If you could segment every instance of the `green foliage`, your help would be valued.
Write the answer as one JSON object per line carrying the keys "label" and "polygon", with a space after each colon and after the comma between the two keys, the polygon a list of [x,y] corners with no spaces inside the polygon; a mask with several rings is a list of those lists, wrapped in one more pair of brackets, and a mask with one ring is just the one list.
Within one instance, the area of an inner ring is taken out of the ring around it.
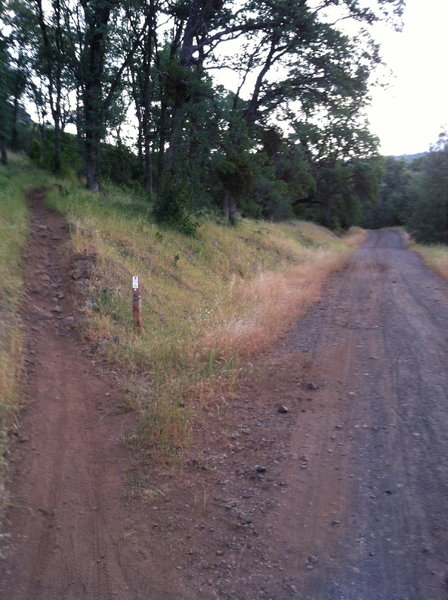
{"label": "green foliage", "polygon": [[175,108],[179,108],[188,102],[192,96],[192,88],[194,80],[194,76],[193,72],[186,68],[179,65],[177,61],[171,59],[165,68],[162,75],[163,89],[172,104]]}
{"label": "green foliage", "polygon": [[269,177],[269,169],[265,167],[256,178],[250,198],[253,204],[257,207],[259,214],[249,212],[247,209],[242,211],[243,216],[249,216],[255,218],[258,216],[276,221],[289,219],[293,217],[293,213],[286,183],[273,177]]}
{"label": "green foliage", "polygon": [[425,243],[438,243],[448,245],[448,139],[446,134],[442,134],[437,145],[419,162],[419,174],[417,186],[417,193],[407,223],[410,230],[417,241]]}
{"label": "green foliage", "polygon": [[413,166],[402,159],[397,159],[393,157],[386,157],[382,163],[382,178],[379,192],[376,197],[369,202],[365,201],[364,214],[362,223],[364,227],[374,228],[403,225],[406,221],[409,208],[409,203],[412,197],[413,175]]}
{"label": "green foliage", "polygon": [[36,138],[34,138],[31,142],[28,152],[28,156],[31,160],[37,164],[40,164],[42,156],[42,145],[40,141]]}
{"label": "green foliage", "polygon": [[315,189],[315,181],[300,145],[284,138],[279,131],[273,128],[262,130],[260,137],[265,152],[258,153],[257,167],[253,196],[262,208],[262,217],[273,220],[282,220],[291,218],[294,214],[295,205],[310,195]]}
{"label": "green foliage", "polygon": [[254,179],[254,170],[251,158],[248,152],[240,151],[242,152],[229,154],[226,159],[220,162],[216,169],[216,173],[223,186],[231,195],[235,200],[241,200],[251,189]]}
{"label": "green foliage", "polygon": [[377,151],[378,140],[370,134],[357,107],[358,99],[354,96],[345,98],[345,102],[336,108],[318,126],[311,121],[294,124],[295,133],[294,137],[300,142],[315,180],[315,185],[304,199],[296,202],[295,211],[297,216],[311,218],[328,227],[336,229],[340,228],[345,229],[360,222],[364,205],[373,200],[377,194],[380,181],[380,174]]}
{"label": "green foliage", "polygon": [[[20,145],[19,149],[25,151],[30,159],[34,162],[36,166],[51,172],[55,172],[54,133],[53,129],[47,128],[42,128],[39,137],[36,137],[38,133],[36,128],[27,127],[18,129],[20,133],[19,137]],[[83,170],[82,159],[79,153],[79,144],[77,138],[71,134],[63,133],[61,136],[61,151],[59,159],[59,174],[66,175],[72,174],[81,175]]]}
{"label": "green foliage", "polygon": [[118,143],[117,145],[105,144],[101,145],[100,162],[100,169],[102,176],[119,185],[132,185],[143,180],[143,176],[142,167],[136,156],[125,145]]}
{"label": "green foliage", "polygon": [[[311,215],[324,224],[347,227],[359,219],[361,196],[366,204],[371,197],[375,178],[371,160],[375,156],[377,141],[369,134],[364,117],[370,74],[379,61],[378,50],[366,30],[359,36],[341,32],[337,25],[328,21],[327,2],[313,8],[306,2],[289,1],[225,3],[221,0],[161,3],[148,0],[126,3],[95,1],[79,4],[52,2],[43,5],[29,0],[12,0],[1,18],[12,35],[0,37],[0,76],[2,83],[12,74],[12,85],[0,85],[0,129],[9,127],[8,104],[12,99],[15,114],[23,91],[34,100],[40,126],[38,141],[26,141],[27,150],[36,162],[49,170],[83,169],[88,189],[97,193],[101,177],[136,189],[142,184],[150,200],[154,193],[156,217],[189,233],[197,229],[197,213],[220,206],[230,222],[235,222],[236,211],[268,219],[286,219],[294,213]],[[400,14],[403,0],[381,0],[369,8],[361,8],[357,0],[337,0],[340,18],[366,26]],[[213,83],[213,69],[228,69],[236,73],[241,87],[234,94]],[[232,57],[218,50],[229,39],[229,35],[242,41]],[[76,123],[78,134],[76,144],[60,135],[67,123]],[[285,119],[296,132],[287,140],[277,123]],[[137,128],[129,127],[129,114],[137,117]],[[20,147],[15,126],[10,137]],[[119,141],[116,147],[103,143],[112,138]]]}
{"label": "green foliage", "polygon": [[154,215],[157,221],[186,235],[194,237],[201,222],[200,212],[195,202],[187,181],[182,180],[176,184],[170,183],[165,189],[156,201],[154,208]]}
{"label": "green foliage", "polygon": [[442,133],[438,142],[428,154],[418,156],[412,161],[401,158],[387,157],[382,162],[382,179],[379,192],[374,198],[365,202],[363,224],[367,227],[385,227],[403,225],[411,232],[417,241],[425,243],[437,243],[448,244],[448,140],[446,134]]}
{"label": "green foliage", "polygon": [[7,42],[3,35],[0,32],[0,137],[4,140],[9,140],[11,129],[11,118],[12,114],[11,107],[9,100],[11,95],[12,75],[10,64],[10,58],[8,53]]}

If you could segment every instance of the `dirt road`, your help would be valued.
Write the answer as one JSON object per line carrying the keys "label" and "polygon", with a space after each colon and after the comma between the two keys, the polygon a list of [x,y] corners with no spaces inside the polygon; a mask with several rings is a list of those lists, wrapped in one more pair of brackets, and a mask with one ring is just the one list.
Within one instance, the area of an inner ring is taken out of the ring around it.
{"label": "dirt road", "polygon": [[[426,269],[417,255],[404,249],[402,241],[395,232],[373,232],[343,274],[335,276],[327,288],[325,299],[298,324],[285,345],[285,351],[304,352],[309,356],[308,367],[313,376],[312,404],[317,404],[315,411],[299,417],[290,442],[292,458],[287,465],[288,500],[270,523],[278,533],[277,553],[288,543],[292,549],[285,561],[285,570],[297,578],[296,587],[303,598],[337,600],[439,600],[447,598],[448,548],[448,369],[448,286]],[[272,597],[283,598],[278,590]]]}
{"label": "dirt road", "polygon": [[404,249],[398,233],[372,232],[346,269],[329,280],[321,300],[276,348],[260,357],[237,393],[204,408],[204,418],[196,431],[191,456],[182,472],[142,469],[124,444],[122,434],[132,416],[120,414],[113,369],[89,351],[71,327],[77,316],[71,298],[77,298],[69,274],[66,224],[43,208],[38,194],[34,195],[33,237],[28,252],[27,283],[32,305],[26,315],[30,327],[27,396],[22,428],[11,444],[11,505],[4,530],[10,535],[4,549],[0,597],[4,600],[282,600],[446,600],[448,596],[448,378],[447,363],[448,285],[427,270],[417,255]]}

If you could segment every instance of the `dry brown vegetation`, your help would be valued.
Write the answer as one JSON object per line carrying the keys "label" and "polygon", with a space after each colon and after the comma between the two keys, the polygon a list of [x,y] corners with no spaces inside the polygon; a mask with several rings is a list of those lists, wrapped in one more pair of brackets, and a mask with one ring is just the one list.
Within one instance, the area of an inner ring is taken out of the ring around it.
{"label": "dry brown vegetation", "polygon": [[448,247],[441,245],[426,246],[422,245],[414,245],[411,247],[421,254],[426,264],[433,270],[446,280],[448,280]]}

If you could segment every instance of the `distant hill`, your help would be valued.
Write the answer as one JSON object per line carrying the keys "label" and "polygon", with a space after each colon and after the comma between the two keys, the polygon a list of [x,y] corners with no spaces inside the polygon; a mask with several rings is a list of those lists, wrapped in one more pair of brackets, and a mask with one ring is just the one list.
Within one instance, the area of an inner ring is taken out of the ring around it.
{"label": "distant hill", "polygon": [[406,154],[393,157],[397,159],[399,160],[403,158],[406,162],[410,163],[428,153],[426,152],[420,152],[422,153],[410,154]]}

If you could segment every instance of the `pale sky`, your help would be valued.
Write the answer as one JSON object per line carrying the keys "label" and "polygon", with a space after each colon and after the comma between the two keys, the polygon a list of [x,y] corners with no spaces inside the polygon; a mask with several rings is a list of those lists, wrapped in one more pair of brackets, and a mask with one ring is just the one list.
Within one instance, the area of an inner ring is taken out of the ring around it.
{"label": "pale sky", "polygon": [[389,89],[372,91],[373,101],[369,114],[371,129],[381,140],[380,153],[387,155],[411,154],[426,151],[435,142],[442,128],[448,124],[448,0],[408,0],[404,16],[404,27],[402,32],[395,32],[382,26],[374,33],[382,47],[382,56],[395,75],[390,81]]}

